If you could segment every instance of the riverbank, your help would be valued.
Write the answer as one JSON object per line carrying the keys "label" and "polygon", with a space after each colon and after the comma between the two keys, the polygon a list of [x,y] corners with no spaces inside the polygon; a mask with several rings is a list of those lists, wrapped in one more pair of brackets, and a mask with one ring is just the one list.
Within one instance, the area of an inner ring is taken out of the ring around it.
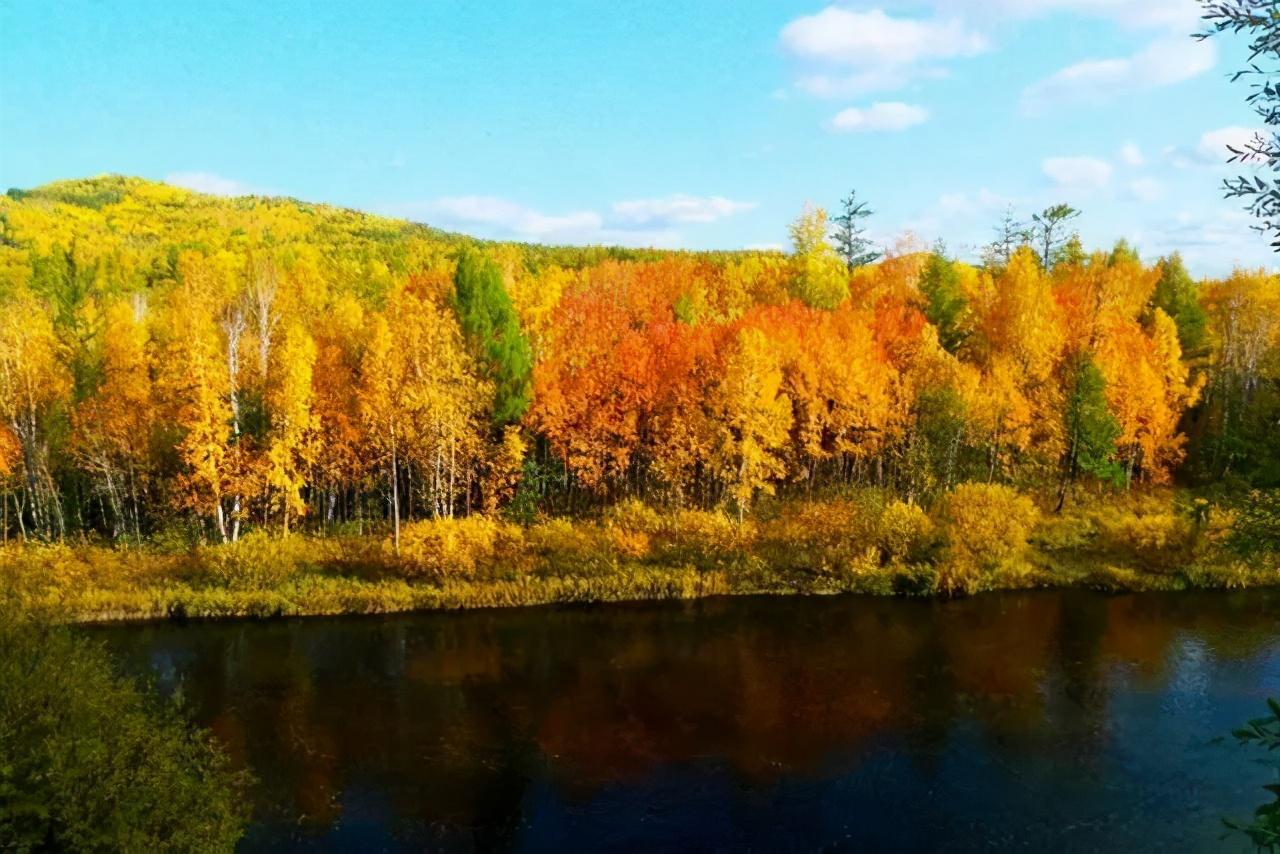
{"label": "riverbank", "polygon": [[234,544],[182,548],[25,544],[0,548],[0,581],[27,606],[73,622],[355,614],[766,594],[815,595],[846,593],[913,596],[956,595],[995,590],[1078,587],[1114,591],[1280,586],[1280,555],[1269,540],[1276,497],[1267,493],[1231,507],[1169,491],[1108,497],[1051,514],[1032,498],[1000,486],[966,484],[930,511],[870,491],[821,501],[780,503],[744,524],[714,511],[659,512],[637,502],[624,503],[593,519],[550,519],[526,526],[484,517],[417,522],[404,526],[399,549],[386,536],[274,536],[255,531]]}

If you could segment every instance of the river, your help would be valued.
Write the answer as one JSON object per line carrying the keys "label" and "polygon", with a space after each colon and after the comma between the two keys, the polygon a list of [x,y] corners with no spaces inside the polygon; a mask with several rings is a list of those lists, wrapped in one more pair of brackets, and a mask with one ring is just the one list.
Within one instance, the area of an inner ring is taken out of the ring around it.
{"label": "river", "polygon": [[951,602],[850,597],[717,599],[696,602],[318,619],[103,626],[88,630],[159,691],[180,693],[198,721],[215,731],[237,764],[253,770],[255,812],[243,850],[722,850],[1157,851],[1246,850],[1241,838],[1223,840],[1222,816],[1244,817],[1270,797],[1263,789],[1278,773],[1229,737],[1230,730],[1265,710],[1264,697],[1280,695],[1280,591],[1109,596],[1067,591],[992,595]]}

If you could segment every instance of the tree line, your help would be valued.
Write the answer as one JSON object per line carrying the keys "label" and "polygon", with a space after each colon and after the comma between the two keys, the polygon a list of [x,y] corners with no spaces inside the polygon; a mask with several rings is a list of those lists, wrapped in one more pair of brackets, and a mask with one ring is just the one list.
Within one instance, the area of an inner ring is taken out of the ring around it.
{"label": "tree line", "polygon": [[10,193],[0,204],[0,522],[5,539],[89,534],[134,542],[167,535],[233,541],[248,529],[398,532],[402,520],[493,512],[524,520],[540,513],[582,513],[631,497],[662,506],[721,507],[743,518],[761,494],[802,495],[847,484],[873,485],[924,503],[969,480],[1044,490],[1062,507],[1084,483],[1123,487],[1171,481],[1269,486],[1280,484],[1280,451],[1271,436],[1280,408],[1280,283],[1263,272],[1238,271],[1223,280],[1195,282],[1175,255],[1147,265],[1128,244],[1089,254],[1066,228],[1078,212],[1058,205],[1022,226],[1009,214],[977,266],[907,241],[880,254],[862,229],[870,210],[850,194],[832,223],[821,208],[807,208],[791,227],[791,253],[669,253],[480,243],[409,224],[285,199],[215,199],[136,179],[102,178]]}

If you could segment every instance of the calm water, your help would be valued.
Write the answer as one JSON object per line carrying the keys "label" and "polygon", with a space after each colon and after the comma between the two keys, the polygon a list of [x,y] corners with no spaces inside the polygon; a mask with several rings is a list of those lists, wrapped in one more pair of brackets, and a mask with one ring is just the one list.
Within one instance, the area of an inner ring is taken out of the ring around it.
{"label": "calm water", "polygon": [[1221,815],[1245,816],[1263,802],[1278,773],[1222,735],[1264,709],[1264,696],[1280,696],[1280,593],[1105,596],[1071,592],[989,596],[949,603],[852,598],[720,600],[689,604],[522,610],[396,617],[109,627],[92,631],[162,691],[181,690],[197,715],[257,777],[255,817],[244,850],[906,850],[1157,851],[1243,850],[1240,841],[1221,842]]}

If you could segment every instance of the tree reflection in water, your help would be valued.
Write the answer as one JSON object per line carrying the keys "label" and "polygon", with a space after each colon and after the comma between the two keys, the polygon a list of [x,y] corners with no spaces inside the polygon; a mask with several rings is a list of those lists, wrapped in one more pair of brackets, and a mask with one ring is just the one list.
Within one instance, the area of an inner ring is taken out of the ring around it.
{"label": "tree reflection in water", "polygon": [[1244,595],[1187,594],[1108,597],[1072,592],[988,596],[954,602],[849,598],[711,600],[687,604],[571,608],[279,622],[113,627],[95,630],[137,670],[153,675],[162,691],[180,685],[200,716],[259,779],[257,815],[247,846],[514,848],[813,848],[821,845],[940,849],[1135,850],[1219,844],[1219,816],[1249,811],[1263,774],[1214,741],[1280,689],[1280,593],[1255,591]]}

